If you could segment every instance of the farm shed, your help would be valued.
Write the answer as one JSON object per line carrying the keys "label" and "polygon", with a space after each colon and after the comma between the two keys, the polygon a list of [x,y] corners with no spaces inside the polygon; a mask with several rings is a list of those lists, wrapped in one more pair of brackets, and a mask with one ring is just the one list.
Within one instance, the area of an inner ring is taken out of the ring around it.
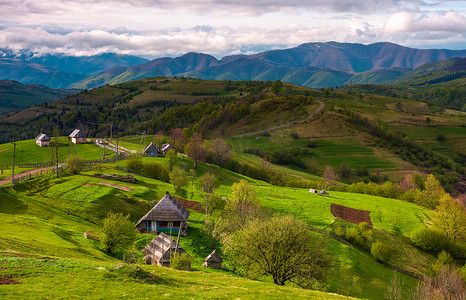
{"label": "farm shed", "polygon": [[186,252],[175,240],[165,233],[161,233],[151,241],[142,251],[145,255],[144,260],[147,264],[156,264],[160,266],[166,267],[170,267],[170,260],[172,253],[176,253],[181,254]]}
{"label": "farm shed", "polygon": [[181,227],[182,234],[186,234],[187,222],[190,212],[175,200],[167,191],[165,196],[145,215],[137,222],[135,226],[140,233],[148,233],[165,232],[178,233]]}
{"label": "farm shed", "polygon": [[173,149],[173,147],[169,144],[162,144],[162,152],[164,156],[169,150]]}
{"label": "farm shed", "polygon": [[312,188],[310,188],[309,191],[311,193],[317,193],[317,190]]}
{"label": "farm shed", "polygon": [[41,133],[34,139],[36,140],[36,144],[41,147],[48,146],[49,146],[50,142],[50,138],[47,134],[43,133]]}
{"label": "farm shed", "polygon": [[221,256],[218,254],[216,250],[215,250],[205,258],[205,262],[201,265],[205,267],[217,268],[221,268],[221,264],[223,260]]}
{"label": "farm shed", "polygon": [[75,129],[69,136],[71,139],[72,143],[77,144],[82,143],[86,143],[86,135],[81,130],[77,129]]}
{"label": "farm shed", "polygon": [[159,155],[160,151],[160,150],[155,144],[151,142],[144,150],[144,156],[151,157],[157,157]]}

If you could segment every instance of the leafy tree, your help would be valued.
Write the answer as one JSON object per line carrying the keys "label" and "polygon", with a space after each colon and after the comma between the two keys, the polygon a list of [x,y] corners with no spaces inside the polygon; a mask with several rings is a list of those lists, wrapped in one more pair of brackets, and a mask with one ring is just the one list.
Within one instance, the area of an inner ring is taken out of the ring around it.
{"label": "leafy tree", "polygon": [[216,138],[210,146],[210,152],[214,158],[215,161],[218,166],[224,166],[225,163],[232,159],[231,147],[230,144],[225,141],[221,138]]}
{"label": "leafy tree", "polygon": [[117,252],[119,250],[126,250],[136,238],[136,233],[133,222],[129,221],[129,215],[125,216],[121,213],[108,213],[107,217],[103,220],[103,225],[101,241],[104,251],[110,254]]}
{"label": "leafy tree", "polygon": [[466,210],[463,204],[456,200],[452,198],[446,193],[439,201],[439,205],[438,205],[433,217],[432,222],[433,226],[438,229],[444,232],[454,242],[459,241],[466,241]]}
{"label": "leafy tree", "polygon": [[186,154],[192,158],[194,162],[194,169],[198,168],[197,167],[197,164],[199,160],[204,160],[206,155],[206,152],[203,146],[203,140],[201,136],[197,133],[194,133],[185,148],[186,152]]}
{"label": "leafy tree", "polygon": [[170,172],[169,174],[170,182],[171,183],[173,184],[176,191],[179,192],[181,188],[186,186],[188,182],[188,180],[186,172],[181,168],[177,166],[175,166]]}
{"label": "leafy tree", "polygon": [[81,171],[85,164],[85,163],[82,157],[78,156],[72,156],[67,159],[66,164],[68,171],[72,173],[73,174],[77,174]]}
{"label": "leafy tree", "polygon": [[217,207],[219,206],[221,202],[220,198],[213,193],[218,186],[218,182],[216,178],[213,174],[209,173],[205,173],[204,175],[200,177],[199,181],[201,186],[202,194],[202,205],[205,211],[206,215],[206,223],[209,222],[209,218]]}
{"label": "leafy tree", "polygon": [[192,257],[190,256],[185,252],[181,253],[173,252],[171,255],[170,260],[170,264],[171,268],[178,270],[189,270],[191,269]]}
{"label": "leafy tree", "polygon": [[241,181],[232,185],[231,191],[226,201],[225,214],[231,222],[231,228],[237,228],[242,229],[246,226],[247,222],[257,217],[257,214],[260,209],[259,206],[259,201],[253,186],[252,186],[245,180],[241,180]]}
{"label": "leafy tree", "polygon": [[426,180],[424,189],[422,192],[420,202],[423,205],[430,208],[435,208],[438,203],[440,199],[445,193],[440,183],[433,174],[430,174]]}
{"label": "leafy tree", "polygon": [[344,162],[339,166],[337,171],[339,176],[345,178],[349,178],[351,175],[351,170],[347,163]]}
{"label": "leafy tree", "polygon": [[276,95],[281,91],[283,87],[283,82],[282,84],[281,80],[276,80],[278,81],[275,81],[271,88],[273,93]]}
{"label": "leafy tree", "polygon": [[291,216],[275,217],[264,220],[257,219],[248,224],[244,229],[237,232],[230,243],[225,248],[225,253],[230,255],[235,265],[241,269],[247,274],[261,276],[267,275],[272,276],[274,283],[278,285],[283,285],[287,282],[292,282],[304,288],[309,288],[325,281],[328,272],[332,265],[332,260],[326,250],[325,240],[310,231],[308,225],[301,221],[295,219]]}
{"label": "leafy tree", "polygon": [[180,128],[176,128],[170,132],[170,145],[174,148],[175,152],[181,152],[184,148],[186,144],[187,139],[185,134],[183,130]]}

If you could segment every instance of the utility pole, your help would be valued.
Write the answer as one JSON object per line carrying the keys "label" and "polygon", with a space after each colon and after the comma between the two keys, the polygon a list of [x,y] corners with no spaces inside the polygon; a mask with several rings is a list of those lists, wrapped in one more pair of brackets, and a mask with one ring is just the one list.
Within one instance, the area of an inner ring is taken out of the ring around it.
{"label": "utility pole", "polygon": [[14,148],[13,157],[12,175],[12,181],[11,186],[14,187],[14,176],[15,160],[15,153],[16,145],[17,144],[13,143]]}

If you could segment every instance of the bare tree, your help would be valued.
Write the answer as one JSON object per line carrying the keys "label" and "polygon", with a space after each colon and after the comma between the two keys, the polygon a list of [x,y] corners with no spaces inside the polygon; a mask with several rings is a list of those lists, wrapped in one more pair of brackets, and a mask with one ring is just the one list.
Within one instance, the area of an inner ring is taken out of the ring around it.
{"label": "bare tree", "polygon": [[203,140],[201,136],[197,133],[194,133],[191,138],[189,142],[186,146],[186,154],[192,158],[194,162],[194,170],[195,168],[196,170],[198,161],[203,160],[205,159],[206,153],[206,152],[203,146]]}
{"label": "bare tree", "polygon": [[416,291],[416,298],[420,300],[435,300],[439,299],[458,300],[462,300],[466,298],[466,289],[465,284],[462,277],[461,270],[453,267],[444,267],[439,272],[436,277],[431,278],[427,277],[420,281],[417,286]]}
{"label": "bare tree", "polygon": [[330,181],[337,181],[339,178],[338,174],[337,174],[331,166],[327,166],[325,169],[323,174],[322,177]]}
{"label": "bare tree", "polygon": [[225,141],[221,138],[219,137],[213,141],[210,147],[210,151],[215,160],[217,165],[220,166],[224,166],[224,164],[232,158],[231,148],[230,144]]}
{"label": "bare tree", "polygon": [[209,173],[205,173],[204,175],[200,177],[199,181],[201,186],[203,200],[202,204],[206,214],[206,223],[209,223],[209,218],[216,209],[217,209],[221,202],[221,200],[218,196],[214,194],[214,190],[218,187],[218,182],[216,178],[213,174]]}
{"label": "bare tree", "polygon": [[186,136],[182,129],[181,128],[177,128],[173,130],[172,130],[170,134],[170,142],[171,146],[175,149],[176,152],[181,152],[184,148],[186,144],[187,140]]}
{"label": "bare tree", "polygon": [[404,299],[403,294],[403,289],[404,281],[400,280],[397,276],[397,272],[395,271],[392,273],[394,274],[392,280],[391,279],[389,286],[388,284],[387,290],[385,294],[385,298],[389,300],[400,300]]}

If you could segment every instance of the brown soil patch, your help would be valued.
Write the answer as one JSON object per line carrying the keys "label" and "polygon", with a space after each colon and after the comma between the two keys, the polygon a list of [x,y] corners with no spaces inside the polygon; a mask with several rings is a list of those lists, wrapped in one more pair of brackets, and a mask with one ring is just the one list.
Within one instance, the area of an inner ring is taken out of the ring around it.
{"label": "brown soil patch", "polygon": [[203,210],[201,205],[199,202],[193,201],[188,200],[176,197],[173,197],[176,201],[180,203],[181,205],[187,209],[197,210],[198,211],[202,212]]}
{"label": "brown soil patch", "polygon": [[112,187],[125,191],[130,191],[134,189],[127,187],[115,184],[112,184],[103,182],[99,182],[100,186],[101,185]]}
{"label": "brown soil patch", "polygon": [[0,276],[0,284],[19,284],[22,282],[9,278],[10,277],[6,277]]}
{"label": "brown soil patch", "polygon": [[97,184],[88,183],[84,183],[83,186],[97,186]]}
{"label": "brown soil patch", "polygon": [[341,220],[347,221],[356,224],[358,224],[362,222],[367,222],[372,229],[372,225],[370,217],[370,211],[362,210],[355,209],[335,204],[331,204],[331,211],[333,215],[337,218]]}

